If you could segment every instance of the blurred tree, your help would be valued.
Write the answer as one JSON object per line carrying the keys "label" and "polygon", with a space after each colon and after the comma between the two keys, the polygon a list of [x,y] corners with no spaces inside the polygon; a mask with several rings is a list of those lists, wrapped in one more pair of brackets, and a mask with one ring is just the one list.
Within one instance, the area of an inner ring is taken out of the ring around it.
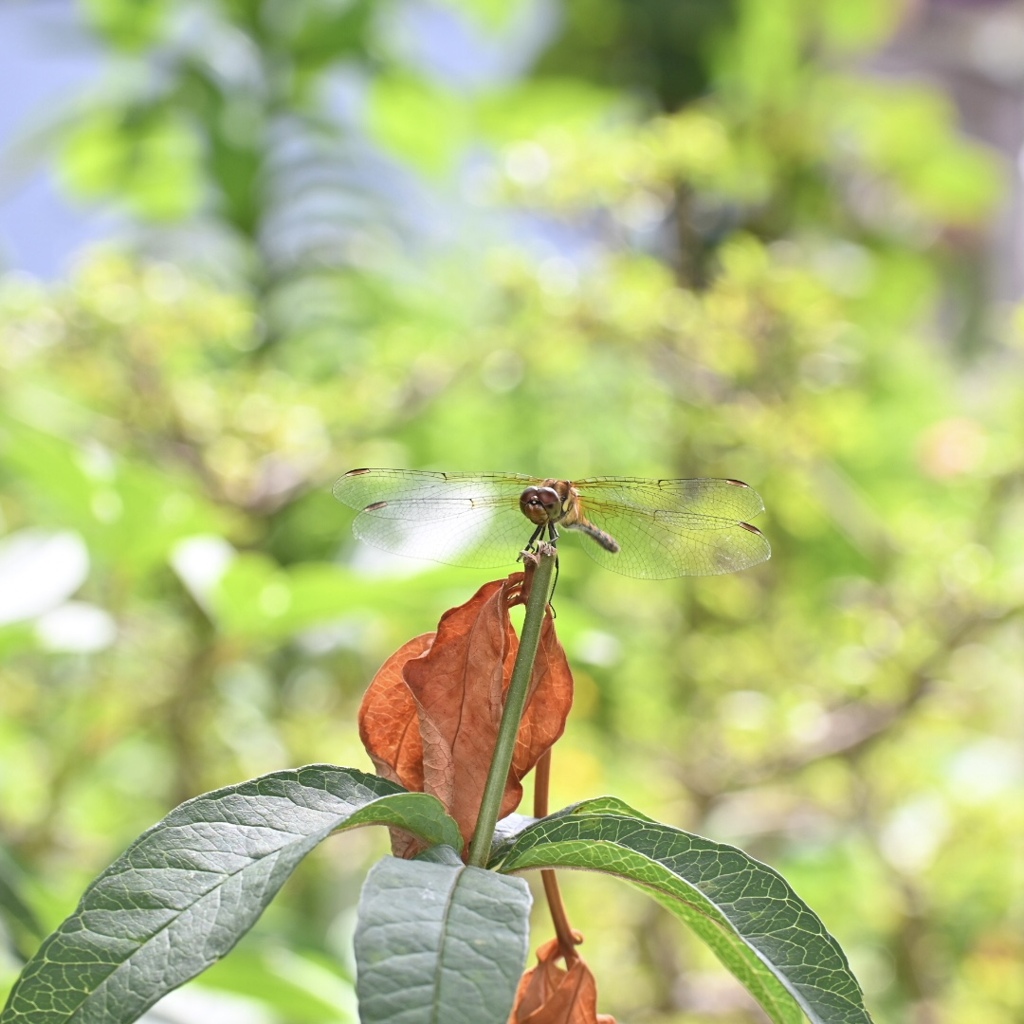
{"label": "blurred tree", "polygon": [[536,64],[536,73],[576,76],[643,95],[663,110],[672,111],[704,94],[709,88],[714,45],[736,27],[738,5],[735,0],[711,5],[694,0],[588,0],[566,6],[561,31]]}
{"label": "blurred tree", "polygon": [[[743,577],[659,584],[620,580],[564,550],[558,621],[578,677],[578,703],[556,765],[555,805],[609,790],[691,830],[742,844],[783,870],[851,952],[872,1006],[895,1020],[1009,1022],[1024,1012],[1012,965],[1022,952],[1011,878],[1021,796],[1018,610],[1022,600],[1019,339],[1011,328],[973,354],[968,375],[939,335],[950,266],[964,257],[999,193],[1000,173],[987,153],[957,137],[953,113],[933,89],[871,80],[855,67],[897,27],[898,4],[740,2],[678,23],[655,4],[568,4],[557,40],[525,77],[450,70],[502,38],[538,38],[541,5],[295,2],[147,4],[95,0],[84,8],[117,57],[109,93],[86,105],[64,142],[59,166],[79,195],[116,196],[156,228],[141,247],[155,260],[94,253],[67,284],[47,290],[14,275],[0,291],[0,577],[11,582],[0,642],[0,835],[33,876],[21,900],[51,925],[117,847],[179,798],[260,772],[313,760],[365,765],[352,724],[359,695],[386,652],[479,584],[479,573],[445,568],[397,578],[345,539],[346,515],[326,494],[331,477],[356,465],[745,477],[765,494],[774,561]],[[639,901],[614,889],[575,908],[608,1009],[636,1021],[758,1020],[740,992]],[[369,850],[349,842],[352,863],[320,858],[218,984],[244,989],[287,942],[313,963],[338,945]],[[312,993],[304,1003],[282,984],[274,1009],[282,1021],[334,1019]],[[440,24],[448,64],[405,45]]]}

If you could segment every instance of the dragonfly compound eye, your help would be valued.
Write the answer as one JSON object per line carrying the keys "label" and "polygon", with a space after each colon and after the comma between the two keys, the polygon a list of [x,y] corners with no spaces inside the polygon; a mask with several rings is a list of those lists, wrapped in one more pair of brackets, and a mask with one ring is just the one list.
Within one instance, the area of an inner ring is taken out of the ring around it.
{"label": "dragonfly compound eye", "polygon": [[558,494],[552,487],[530,487],[524,490],[520,498],[520,508],[524,515],[532,522],[538,525],[559,519],[561,512],[561,500]]}

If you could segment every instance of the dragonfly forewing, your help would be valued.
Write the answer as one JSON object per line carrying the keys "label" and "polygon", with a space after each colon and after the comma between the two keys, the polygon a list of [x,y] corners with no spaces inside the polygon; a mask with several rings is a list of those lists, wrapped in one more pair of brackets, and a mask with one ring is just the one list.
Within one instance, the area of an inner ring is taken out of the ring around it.
{"label": "dragonfly forewing", "polygon": [[360,512],[371,504],[400,500],[411,503],[437,501],[442,502],[433,506],[423,505],[423,510],[432,507],[438,517],[449,507],[452,515],[458,515],[465,511],[463,507],[447,506],[445,502],[466,499],[492,500],[506,498],[517,503],[521,491],[537,480],[528,476],[515,474],[467,474],[391,469],[359,469],[348,472],[335,483],[333,495],[344,504]]}
{"label": "dragonfly forewing", "polygon": [[393,553],[454,565],[477,568],[495,568],[512,564],[529,539],[533,527],[514,504],[463,500],[448,502],[438,509],[439,502],[427,502],[423,509],[414,502],[396,500],[377,507],[371,506],[356,517],[352,528],[357,537],[374,546]]}

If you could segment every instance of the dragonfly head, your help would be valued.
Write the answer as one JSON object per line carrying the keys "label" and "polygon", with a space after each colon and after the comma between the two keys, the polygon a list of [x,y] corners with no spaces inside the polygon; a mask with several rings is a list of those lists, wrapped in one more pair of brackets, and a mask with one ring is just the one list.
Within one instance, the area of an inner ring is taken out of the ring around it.
{"label": "dragonfly head", "polygon": [[520,508],[524,515],[535,525],[539,525],[557,521],[563,516],[562,500],[557,491],[551,487],[543,486],[541,487],[530,487],[524,490],[520,498]]}

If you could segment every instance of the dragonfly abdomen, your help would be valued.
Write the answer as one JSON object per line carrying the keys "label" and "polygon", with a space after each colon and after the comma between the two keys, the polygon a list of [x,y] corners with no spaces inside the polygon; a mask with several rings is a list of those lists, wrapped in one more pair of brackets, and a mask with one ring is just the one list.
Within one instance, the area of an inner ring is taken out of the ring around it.
{"label": "dragonfly abdomen", "polygon": [[617,553],[621,550],[619,543],[609,534],[601,530],[585,520],[578,520],[571,523],[564,523],[566,528],[583,532],[610,553]]}

